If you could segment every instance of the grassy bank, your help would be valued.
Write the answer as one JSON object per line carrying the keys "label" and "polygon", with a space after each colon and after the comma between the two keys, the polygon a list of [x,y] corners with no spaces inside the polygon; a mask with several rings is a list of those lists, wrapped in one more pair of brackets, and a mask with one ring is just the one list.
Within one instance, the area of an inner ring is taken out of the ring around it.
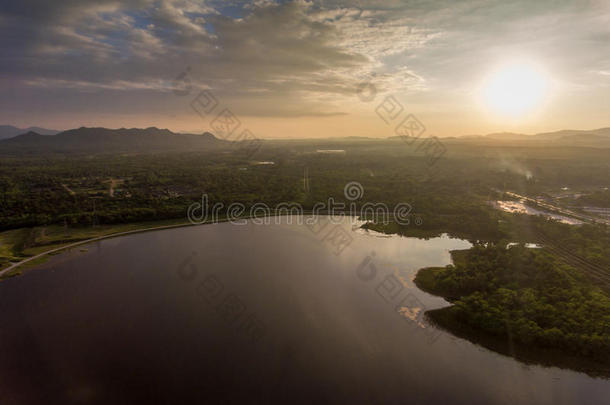
{"label": "grassy bank", "polygon": [[[66,227],[57,225],[29,228],[25,228],[0,232],[0,271],[18,262],[45,252],[71,245],[78,242],[125,232],[135,231],[167,226],[177,226],[185,223],[185,218],[170,220],[138,222],[128,224],[102,225],[91,227]],[[0,279],[6,278],[21,274],[23,270],[44,263],[55,253],[51,253],[38,259],[32,260],[1,276]]]}
{"label": "grassy bank", "polygon": [[[112,225],[100,225],[92,227],[67,227],[55,225],[42,227],[26,228],[0,232],[0,280],[20,275],[24,270],[44,263],[52,256],[68,249],[81,248],[81,244],[91,241],[134,233],[194,225],[183,218],[177,219],[140,222]],[[246,215],[231,220],[241,220],[262,217],[259,215],[252,216]],[[229,219],[222,215],[215,219],[214,223],[227,222]],[[14,264],[22,262],[24,260],[29,260],[8,271],[5,270]],[[273,212],[270,216],[281,216],[284,214]],[[30,259],[40,254],[40,258]]]}

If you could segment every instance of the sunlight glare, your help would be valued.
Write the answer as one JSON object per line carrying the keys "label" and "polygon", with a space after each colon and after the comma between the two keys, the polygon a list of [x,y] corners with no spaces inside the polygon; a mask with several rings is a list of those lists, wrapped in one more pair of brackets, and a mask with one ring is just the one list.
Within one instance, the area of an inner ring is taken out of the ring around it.
{"label": "sunlight glare", "polygon": [[484,105],[493,112],[504,116],[515,117],[519,117],[530,112],[535,108],[540,105],[547,94],[549,83],[548,74],[539,67],[530,63],[511,63],[501,67],[488,76],[482,87],[481,94]]}

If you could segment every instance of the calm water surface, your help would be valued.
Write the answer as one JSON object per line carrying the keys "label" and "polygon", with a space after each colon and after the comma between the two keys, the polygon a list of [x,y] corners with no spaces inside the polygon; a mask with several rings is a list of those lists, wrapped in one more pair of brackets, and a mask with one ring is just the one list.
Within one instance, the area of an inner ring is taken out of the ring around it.
{"label": "calm water surface", "polygon": [[381,235],[351,228],[347,222],[339,226],[353,241],[340,252],[330,227],[315,233],[306,226],[293,224],[249,225],[219,224],[152,232],[101,241],[88,246],[88,252],[74,252],[57,256],[40,268],[0,284],[0,404],[77,403],[278,403],[324,403],[601,404],[610,398],[610,382],[567,370],[528,366],[428,326],[421,315],[426,310],[447,305],[444,300],[419,291],[410,281],[420,267],[449,264],[449,250],[468,248],[470,243],[444,236],[427,240]]}

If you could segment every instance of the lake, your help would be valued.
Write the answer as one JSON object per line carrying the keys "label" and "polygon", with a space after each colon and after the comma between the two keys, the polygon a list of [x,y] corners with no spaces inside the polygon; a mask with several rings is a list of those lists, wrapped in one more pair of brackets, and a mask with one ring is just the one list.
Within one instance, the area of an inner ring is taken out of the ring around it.
{"label": "lake", "polygon": [[292,403],[368,403],[603,404],[610,395],[610,381],[567,370],[526,365],[429,326],[422,312],[447,305],[446,301],[418,290],[411,281],[420,267],[450,264],[449,250],[470,248],[469,242],[444,236],[426,240],[384,235],[352,227],[346,218],[342,224],[311,227],[289,223],[285,217],[280,224],[254,225],[215,224],[143,233],[100,241],[55,257],[41,267],[0,283],[0,403],[182,403],[189,402]]}

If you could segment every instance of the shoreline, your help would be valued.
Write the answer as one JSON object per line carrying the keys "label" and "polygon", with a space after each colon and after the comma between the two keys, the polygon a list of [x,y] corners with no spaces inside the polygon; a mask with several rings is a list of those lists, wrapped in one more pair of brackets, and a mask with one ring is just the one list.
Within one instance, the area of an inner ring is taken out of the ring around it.
{"label": "shoreline", "polygon": [[[610,379],[610,367],[603,363],[599,363],[592,360],[565,353],[558,349],[527,346],[514,342],[510,335],[504,336],[497,336],[461,323],[449,315],[454,300],[460,298],[450,296],[434,288],[432,281],[435,272],[444,269],[444,267],[425,267],[418,270],[413,282],[420,290],[435,296],[441,297],[448,301],[450,305],[440,308],[426,311],[425,316],[433,325],[459,338],[463,339],[501,355],[509,357],[528,365],[540,365],[546,367],[556,367],[586,374],[595,378]],[[42,265],[52,256],[92,242],[140,233],[219,223],[224,223],[236,220],[244,220],[260,218],[265,216],[248,216],[237,218],[219,218],[200,223],[182,222],[157,226],[151,226],[97,236],[53,248],[26,258],[0,271],[0,282],[9,278],[20,275],[24,267],[29,270],[37,266]],[[460,260],[460,252],[466,252],[468,249],[450,251],[452,264]],[[283,216],[274,212],[271,217]],[[136,224],[120,224],[127,226]]]}
{"label": "shoreline", "polygon": [[[12,264],[5,268],[0,270],[0,282],[9,278],[20,275],[23,268],[31,269],[31,267],[43,264],[49,257],[60,253],[65,250],[69,250],[89,243],[111,238],[124,236],[133,234],[179,228],[193,226],[197,226],[213,224],[270,217],[286,216],[292,214],[276,213],[265,215],[244,216],[237,218],[220,217],[200,223],[182,222],[158,226],[150,226],[124,231],[110,233],[76,241],[63,245],[57,246],[52,248],[25,258]],[[331,214],[320,212],[316,213],[312,212],[303,212],[302,215],[322,215],[327,216]],[[135,225],[139,223],[116,224],[116,226],[126,226]],[[171,220],[160,220],[145,223],[149,225],[156,222],[173,221]],[[44,261],[38,262],[40,260]]]}
{"label": "shoreline", "polygon": [[[208,224],[208,222],[200,224],[194,224],[190,223],[184,223],[137,229],[103,235],[71,243],[48,250],[27,258],[15,263],[0,271],[0,280],[5,278],[14,276],[20,274],[9,275],[9,273],[28,263],[62,251],[67,250],[89,243],[121,236],[152,231],[200,225]],[[216,222],[226,222],[227,220],[217,220]]]}
{"label": "shoreline", "polygon": [[459,338],[464,339],[475,345],[480,346],[498,354],[512,358],[527,365],[536,365],[546,367],[555,367],[583,373],[591,377],[610,380],[610,365],[575,355],[566,353],[557,348],[544,348],[536,346],[528,346],[515,341],[510,334],[503,336],[495,335],[460,322],[450,315],[450,310],[456,304],[452,303],[460,297],[453,297],[443,293],[434,287],[431,281],[435,272],[444,269],[443,267],[426,267],[418,270],[413,281],[417,288],[429,294],[443,298],[449,302],[448,306],[427,311],[423,314],[431,324]]}
{"label": "shoreline", "polygon": [[[46,256],[51,256],[59,253],[65,250],[69,250],[82,245],[102,240],[134,234],[148,232],[180,228],[184,227],[197,226],[228,222],[232,220],[242,220],[260,218],[256,216],[249,217],[231,218],[218,218],[200,223],[184,222],[173,224],[141,228],[125,231],[111,233],[81,240],[53,248],[26,258],[7,267],[7,268],[0,270],[0,281],[20,274],[20,268],[29,263],[33,266],[45,263],[44,262],[32,264],[31,262],[41,259],[46,259]],[[8,274],[12,271],[18,271],[14,274]],[[132,224],[119,224],[127,226]],[[157,222],[162,222],[165,220],[161,220]]]}

